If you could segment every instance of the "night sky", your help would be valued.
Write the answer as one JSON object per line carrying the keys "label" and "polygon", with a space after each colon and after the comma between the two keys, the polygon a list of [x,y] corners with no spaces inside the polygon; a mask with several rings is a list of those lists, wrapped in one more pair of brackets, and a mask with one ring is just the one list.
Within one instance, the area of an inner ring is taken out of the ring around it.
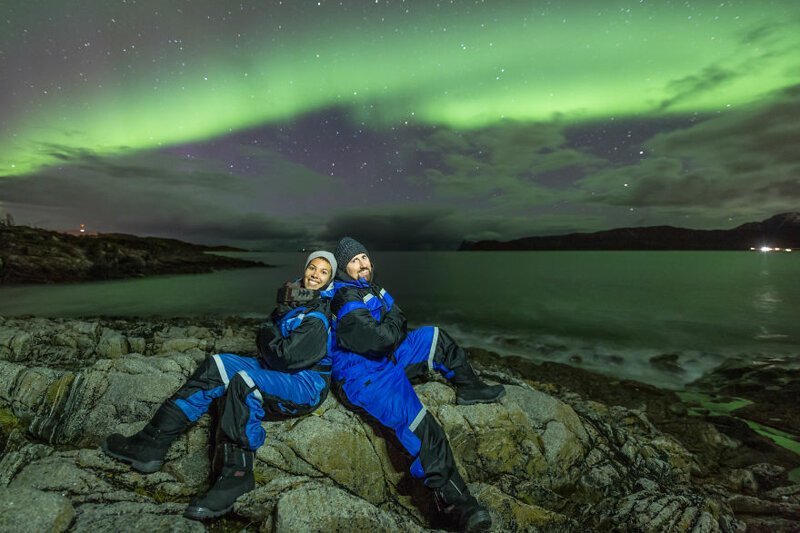
{"label": "night sky", "polygon": [[454,249],[462,239],[510,239],[524,236],[661,224],[698,228],[727,228],[800,207],[800,3],[796,1],[437,2],[427,1],[266,2],[91,0],[76,2],[30,0],[0,3],[0,213],[11,212],[18,223],[53,229],[73,229],[83,222],[93,231],[117,231],[263,249],[290,249],[327,244],[348,233],[378,248]]}

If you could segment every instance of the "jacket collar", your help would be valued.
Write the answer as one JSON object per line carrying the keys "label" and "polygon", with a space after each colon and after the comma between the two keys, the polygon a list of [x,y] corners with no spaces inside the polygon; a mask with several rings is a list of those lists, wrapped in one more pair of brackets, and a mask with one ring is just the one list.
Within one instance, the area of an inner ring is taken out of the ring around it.
{"label": "jacket collar", "polygon": [[343,279],[343,277],[337,277],[334,283],[334,291],[345,287],[366,288],[370,288],[370,283],[364,279],[354,280],[347,275],[347,279]]}

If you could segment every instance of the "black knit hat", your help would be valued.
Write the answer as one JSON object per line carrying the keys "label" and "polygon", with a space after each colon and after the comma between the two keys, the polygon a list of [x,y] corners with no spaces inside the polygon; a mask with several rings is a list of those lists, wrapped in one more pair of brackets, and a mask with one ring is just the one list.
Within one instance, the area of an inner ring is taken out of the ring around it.
{"label": "black knit hat", "polygon": [[368,255],[367,249],[361,243],[350,237],[344,237],[338,243],[334,252],[334,256],[341,270],[346,271],[346,267],[352,258],[363,253]]}

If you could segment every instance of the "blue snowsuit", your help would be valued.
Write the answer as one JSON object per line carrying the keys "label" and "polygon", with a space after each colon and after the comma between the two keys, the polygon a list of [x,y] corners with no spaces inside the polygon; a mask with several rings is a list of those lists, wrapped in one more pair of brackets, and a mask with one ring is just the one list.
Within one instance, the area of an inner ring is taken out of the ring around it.
{"label": "blue snowsuit", "polygon": [[358,411],[366,413],[394,432],[402,445],[413,459],[410,469],[412,476],[423,480],[428,487],[436,489],[451,481],[463,491],[464,483],[455,467],[452,452],[443,429],[420,401],[409,379],[436,370],[449,380],[456,381],[461,373],[467,369],[466,355],[447,333],[436,327],[426,326],[408,332],[405,317],[388,292],[365,280],[336,279],[332,304],[331,354],[333,361],[333,386],[343,403]]}
{"label": "blue snowsuit", "polygon": [[207,412],[213,400],[224,396],[224,403],[219,426],[224,438],[246,449],[255,450],[264,443],[266,435],[261,425],[262,420],[276,420],[312,413],[325,399],[330,386],[331,358],[328,353],[329,299],[317,299],[306,305],[292,309],[284,305],[278,307],[261,327],[258,334],[259,357],[245,357],[228,353],[222,353],[209,356],[182,387],[173,395],[172,400],[193,423]]}

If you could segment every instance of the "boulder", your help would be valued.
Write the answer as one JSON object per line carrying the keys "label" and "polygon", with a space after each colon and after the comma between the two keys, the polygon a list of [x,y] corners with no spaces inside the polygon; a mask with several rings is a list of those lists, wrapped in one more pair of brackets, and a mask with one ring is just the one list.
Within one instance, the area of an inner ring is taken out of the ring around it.
{"label": "boulder", "polygon": [[69,499],[57,493],[40,491],[31,489],[15,489],[0,488],[0,531],[7,532],[46,532],[59,533],[67,531],[75,515],[75,511]]}
{"label": "boulder", "polygon": [[99,357],[108,358],[118,358],[123,355],[128,353],[129,349],[128,341],[124,336],[117,332],[108,328],[104,328],[97,346],[96,352]]}
{"label": "boulder", "polygon": [[377,531],[415,532],[424,530],[420,526],[372,505],[366,501],[334,486],[310,484],[283,493],[277,501],[272,527],[275,533],[303,531],[343,531],[363,533],[371,533]]}

